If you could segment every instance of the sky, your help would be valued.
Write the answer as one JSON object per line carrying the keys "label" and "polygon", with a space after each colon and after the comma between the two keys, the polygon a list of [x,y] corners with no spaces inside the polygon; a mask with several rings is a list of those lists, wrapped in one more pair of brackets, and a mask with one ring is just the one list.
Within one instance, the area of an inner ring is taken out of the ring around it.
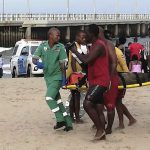
{"label": "sky", "polygon": [[[3,13],[3,7],[4,9],[4,13],[49,13],[53,13],[62,14],[62,13],[66,14],[68,11],[68,9],[66,8],[69,8],[69,13],[82,13],[86,14],[88,13],[92,13],[96,12],[97,14],[116,13],[126,14],[135,13],[145,13],[150,14],[150,0],[4,0],[0,0],[0,13]],[[68,6],[67,3],[69,1],[69,7],[67,7]],[[4,8],[3,5],[3,1],[4,3]]]}

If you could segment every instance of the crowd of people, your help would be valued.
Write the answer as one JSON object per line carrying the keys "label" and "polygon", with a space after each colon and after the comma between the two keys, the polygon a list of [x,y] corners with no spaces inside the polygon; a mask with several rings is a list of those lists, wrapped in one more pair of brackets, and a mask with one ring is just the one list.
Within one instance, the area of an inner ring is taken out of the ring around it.
{"label": "crowd of people", "polygon": [[[68,115],[62,102],[61,97],[59,91],[61,87],[67,84],[76,84],[77,87],[84,85],[88,86],[86,96],[83,105],[84,109],[90,118],[93,122],[92,128],[97,129],[93,140],[103,140],[106,138],[106,134],[111,134],[115,115],[115,109],[117,110],[119,121],[119,128],[122,129],[124,128],[124,114],[129,120],[129,126],[133,125],[136,121],[127,108],[122,102],[126,92],[126,89],[118,89],[119,81],[119,77],[121,72],[142,72],[142,54],[144,47],[139,43],[137,43],[137,39],[136,37],[134,43],[130,43],[128,48],[130,52],[130,60],[128,64],[126,63],[126,59],[123,53],[124,44],[126,43],[126,39],[123,37],[119,38],[119,40],[115,46],[112,42],[109,31],[105,31],[100,27],[94,24],[89,25],[86,31],[80,30],[76,33],[75,42],[69,44],[68,49],[68,57],[63,44],[59,43],[60,37],[60,31],[56,28],[51,28],[48,32],[48,41],[42,43],[37,49],[34,54],[33,63],[39,68],[44,70],[44,77],[47,85],[46,100],[47,104],[55,115],[56,119],[56,124],[53,129],[57,130],[64,126],[64,131],[69,131],[73,129],[72,122],[79,123],[85,123],[81,119],[79,114],[80,110],[80,92],[79,88],[74,90],[70,90],[71,94],[70,105],[69,104],[70,111],[70,115]],[[104,112],[105,107],[107,111],[107,117],[105,117]],[[38,62],[39,58],[42,58],[42,62]]]}

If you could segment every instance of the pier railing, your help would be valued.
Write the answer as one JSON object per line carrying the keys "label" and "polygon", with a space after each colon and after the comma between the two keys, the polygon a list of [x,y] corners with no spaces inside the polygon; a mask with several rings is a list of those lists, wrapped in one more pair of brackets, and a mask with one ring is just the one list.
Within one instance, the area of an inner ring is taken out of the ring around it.
{"label": "pier railing", "polygon": [[96,20],[94,21],[98,20],[107,21],[150,21],[150,14],[0,14],[0,21],[21,21],[32,20],[39,21],[37,20],[52,21],[68,21],[66,20],[75,21],[83,21],[81,20],[87,21],[85,20],[89,21]]}

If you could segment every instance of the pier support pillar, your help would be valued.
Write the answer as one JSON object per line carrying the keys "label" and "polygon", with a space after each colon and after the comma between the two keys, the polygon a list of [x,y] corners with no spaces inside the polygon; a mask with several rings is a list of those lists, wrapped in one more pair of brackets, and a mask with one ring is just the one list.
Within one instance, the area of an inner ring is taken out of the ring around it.
{"label": "pier support pillar", "polygon": [[140,33],[141,28],[140,24],[137,24],[137,36],[140,36],[141,32]]}
{"label": "pier support pillar", "polygon": [[141,32],[142,36],[145,36],[146,32],[146,26],[143,22],[141,29]]}
{"label": "pier support pillar", "polygon": [[118,28],[118,24],[116,24],[115,27],[115,31],[114,35],[117,36],[118,36],[118,32],[119,32]]}
{"label": "pier support pillar", "polygon": [[104,27],[104,30],[108,30],[108,26],[106,24]]}
{"label": "pier support pillar", "polygon": [[81,30],[84,30],[86,28],[83,26],[81,26]]}
{"label": "pier support pillar", "polygon": [[130,37],[130,25],[128,23],[126,26],[126,36],[129,37]]}
{"label": "pier support pillar", "polygon": [[66,38],[65,36],[66,40],[66,41],[70,41],[70,27],[68,26],[66,30]]}
{"label": "pier support pillar", "polygon": [[28,26],[26,29],[25,38],[27,39],[31,39],[31,26]]}

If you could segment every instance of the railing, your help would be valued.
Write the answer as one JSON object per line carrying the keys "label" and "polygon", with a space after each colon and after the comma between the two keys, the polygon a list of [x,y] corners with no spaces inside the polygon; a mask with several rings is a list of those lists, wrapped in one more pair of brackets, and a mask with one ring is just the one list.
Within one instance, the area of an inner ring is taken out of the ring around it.
{"label": "railing", "polygon": [[65,21],[69,20],[70,21],[78,21],[85,20],[89,21],[93,20],[98,21],[98,20],[107,21],[150,21],[150,14],[0,14],[0,21],[19,21],[32,20],[39,21],[37,20],[52,21]]}

